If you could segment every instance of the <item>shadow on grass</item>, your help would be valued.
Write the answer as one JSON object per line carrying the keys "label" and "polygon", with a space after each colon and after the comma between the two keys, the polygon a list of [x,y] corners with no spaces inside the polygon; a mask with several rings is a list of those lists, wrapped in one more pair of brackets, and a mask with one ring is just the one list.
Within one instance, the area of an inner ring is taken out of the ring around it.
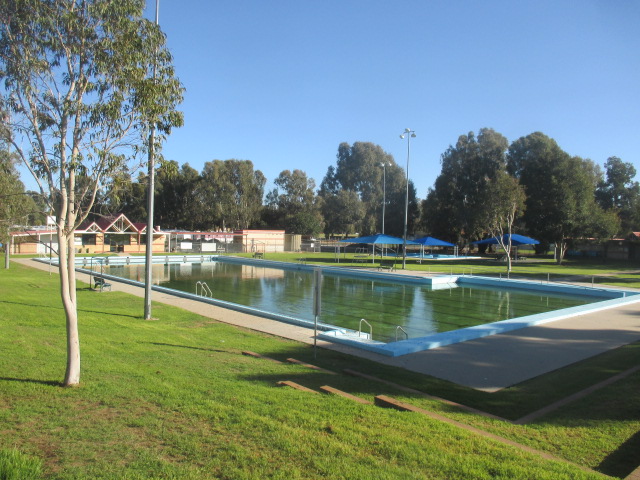
{"label": "shadow on grass", "polygon": [[17,378],[7,377],[0,377],[0,381],[6,381],[15,382],[28,383],[39,384],[48,386],[52,386],[59,387],[63,386],[62,382],[56,381],[51,381],[32,379]]}
{"label": "shadow on grass", "polygon": [[598,467],[597,470],[608,475],[623,478],[625,478],[639,466],[640,459],[637,457],[640,450],[640,431],[632,436],[617,449],[605,458]]}
{"label": "shadow on grass", "polygon": [[91,313],[96,314],[113,316],[118,317],[123,317],[136,319],[143,320],[143,317],[139,315],[131,315],[120,313],[112,313],[104,311],[99,311],[84,309],[78,309],[78,312]]}
{"label": "shadow on grass", "polygon": [[54,309],[61,310],[64,308],[61,306],[57,306],[40,304],[30,303],[19,302],[3,300],[0,300],[0,303],[15,305],[25,306],[30,307],[49,308]]}
{"label": "shadow on grass", "polygon": [[229,351],[225,350],[210,348],[197,347],[186,345],[181,345],[164,343],[156,342],[147,342],[153,345],[167,347],[182,348],[186,349],[206,351],[210,352],[225,353],[230,353]]}
{"label": "shadow on grass", "polygon": [[[317,359],[313,359],[313,349],[308,347],[293,348],[276,352],[259,352],[264,356],[288,363],[286,359],[290,357],[335,372],[340,375],[322,375],[317,371],[292,370],[281,376],[270,373],[249,376],[245,380],[262,382],[272,385],[281,380],[292,380],[311,388],[318,388],[322,381],[353,394],[377,394],[400,392],[409,397],[414,396],[404,389],[409,388],[430,395],[436,396],[506,418],[514,420],[583,390],[637,364],[637,350],[640,346],[637,332],[621,332],[628,345],[610,350],[606,349],[595,356],[578,356],[570,363],[554,370],[542,369],[541,373],[499,392],[490,393],[463,386],[440,376],[414,372],[398,366],[387,365],[367,359],[351,356],[330,350],[319,349]],[[431,351],[430,359],[426,360],[438,365],[450,365],[453,370],[474,368],[479,371],[478,375],[498,369],[508,360],[500,356],[486,356],[470,359],[446,348]],[[535,339],[514,339],[516,351],[522,351],[525,358],[538,358],[540,354],[540,342]],[[577,334],[574,330],[560,330],[556,343],[562,343],[561,350],[579,349],[575,343]],[[614,413],[603,407],[596,405],[588,408],[584,415],[597,415],[598,420],[603,420]],[[345,374],[344,369],[354,370],[397,385],[386,385]],[[603,331],[598,337],[606,335]]]}
{"label": "shadow on grass", "polygon": [[[141,315],[130,315],[122,313],[116,312],[99,311],[86,309],[78,309],[78,312],[106,315],[120,317],[124,317],[138,319],[142,319]],[[63,306],[57,306],[40,304],[30,303],[16,302],[12,301],[0,300],[0,304],[1,303],[24,306],[31,307],[46,308],[60,310],[64,310]]]}

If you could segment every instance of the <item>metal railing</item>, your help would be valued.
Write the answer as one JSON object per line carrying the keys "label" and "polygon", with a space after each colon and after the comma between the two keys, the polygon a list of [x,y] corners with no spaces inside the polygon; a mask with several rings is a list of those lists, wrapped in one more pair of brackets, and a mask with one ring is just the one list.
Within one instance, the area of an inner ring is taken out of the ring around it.
{"label": "metal railing", "polygon": [[359,325],[358,336],[361,337],[362,335],[362,324],[363,322],[367,325],[369,326],[369,331],[370,329],[369,335],[369,339],[372,340],[373,338],[372,331],[372,327],[370,323],[363,318],[363,319],[360,320]]}
{"label": "metal railing", "polygon": [[409,338],[408,334],[404,328],[401,326],[399,325],[396,327],[395,338],[396,343],[398,340],[398,335],[399,331],[402,331],[405,335],[405,339],[407,339]]}
{"label": "metal railing", "polygon": [[[212,292],[206,282],[202,281],[198,281],[197,283],[196,281],[195,291],[196,295],[212,298]],[[200,291],[199,289],[200,286]]]}

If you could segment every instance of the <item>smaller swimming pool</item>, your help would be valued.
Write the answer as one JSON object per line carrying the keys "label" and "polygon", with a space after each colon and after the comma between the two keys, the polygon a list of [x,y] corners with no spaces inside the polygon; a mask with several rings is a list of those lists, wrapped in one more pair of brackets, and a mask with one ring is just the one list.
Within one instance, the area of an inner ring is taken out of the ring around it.
{"label": "smaller swimming pool", "polygon": [[[335,342],[344,343],[391,356],[396,356],[543,323],[578,314],[640,300],[638,294],[616,290],[496,279],[472,276],[421,277],[323,266],[322,313],[318,319],[322,338]],[[227,257],[195,256],[154,257],[153,277],[156,289],[225,307],[312,328],[314,324],[312,308],[314,266]],[[109,257],[108,260],[85,259],[86,266],[105,273],[108,277],[139,285],[144,281],[144,266],[135,264],[145,259],[140,257]]]}
{"label": "smaller swimming pool", "polygon": [[[438,254],[433,254],[407,253],[407,258],[416,259],[442,260],[473,260],[482,259],[482,257],[476,256],[462,256],[458,255]],[[402,254],[386,254],[385,256],[400,258],[402,257]]]}

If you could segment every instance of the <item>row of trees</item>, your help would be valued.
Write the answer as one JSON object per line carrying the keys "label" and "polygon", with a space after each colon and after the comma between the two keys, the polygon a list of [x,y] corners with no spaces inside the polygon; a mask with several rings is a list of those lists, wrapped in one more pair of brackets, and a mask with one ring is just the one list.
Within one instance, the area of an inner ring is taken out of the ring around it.
{"label": "row of trees", "polygon": [[[541,240],[540,249],[547,251],[550,244],[557,245],[561,259],[571,239],[593,237],[602,239],[626,234],[640,226],[640,190],[633,165],[613,156],[606,161],[604,171],[592,161],[569,155],[552,139],[538,131],[509,143],[504,135],[485,127],[476,135],[472,132],[462,136],[442,154],[440,174],[423,202],[418,202],[413,184],[409,181],[408,233],[424,232],[457,243],[466,243],[500,231],[515,229]],[[274,181],[275,189],[265,192],[266,178],[249,160],[216,160],[206,163],[200,174],[187,164],[181,166],[175,161],[165,163],[158,173],[156,195],[157,222],[164,228],[211,230],[230,228],[283,228],[289,233],[339,235],[356,233],[369,234],[383,231],[383,202],[385,233],[399,236],[403,234],[406,179],[404,170],[379,146],[365,141],[339,145],[336,164],[329,167],[319,187],[301,170],[284,170]],[[98,203],[100,214],[121,211],[136,220],[146,217],[146,178],[142,174],[137,180],[121,179]]]}
{"label": "row of trees", "polygon": [[[463,136],[441,156],[441,172],[425,199],[419,204],[413,184],[409,181],[408,229],[410,233],[423,232],[457,243],[464,243],[512,229],[543,241],[539,249],[547,251],[549,244],[556,244],[561,259],[571,239],[590,237],[603,238],[626,234],[640,226],[640,190],[633,165],[613,156],[607,160],[603,171],[591,161],[571,156],[560,148],[554,140],[537,131],[510,144],[506,138],[494,130],[486,128]],[[156,223],[167,229],[204,230],[252,228],[283,228],[289,233],[339,235],[356,233],[369,234],[382,231],[382,207],[385,202],[385,233],[401,236],[403,232],[406,181],[404,170],[380,146],[366,142],[339,145],[336,164],[329,167],[320,187],[301,170],[284,170],[274,181],[275,188],[265,193],[266,177],[248,160],[214,160],[205,164],[201,172],[175,161],[163,162],[157,171],[155,199]],[[146,218],[146,177],[143,173],[134,181],[128,173],[120,171],[107,190],[98,196],[93,211],[96,216],[122,212],[136,221]],[[3,184],[15,189],[21,184],[15,181],[17,174],[6,150],[1,173]],[[13,202],[21,207],[20,218],[26,219],[25,208],[33,214],[35,203]],[[5,193],[4,209],[12,205]]]}
{"label": "row of trees", "polygon": [[10,242],[10,230],[16,225],[32,224],[42,222],[44,216],[39,213],[41,209],[33,199],[38,197],[30,195],[25,191],[24,185],[21,181],[19,173],[16,168],[16,158],[0,140],[0,243],[6,245],[5,268],[9,268],[9,255],[8,246]]}
{"label": "row of trees", "polygon": [[603,239],[630,232],[640,224],[640,187],[634,179],[636,172],[634,166],[613,156],[606,161],[604,173],[593,161],[570,155],[562,150],[554,140],[539,131],[520,138],[509,145],[505,137],[493,130],[484,128],[476,136],[472,133],[460,136],[455,146],[451,146],[442,156],[442,171],[422,204],[422,226],[435,235],[457,242],[478,239],[488,233],[497,216],[504,216],[506,210],[513,210],[512,219],[498,222],[541,240],[540,249],[546,250],[551,242],[559,249],[557,258],[562,259],[571,239],[590,238]]}
{"label": "row of trees", "polygon": [[[331,165],[319,188],[313,179],[300,169],[282,171],[274,181],[275,188],[265,192],[266,177],[248,160],[215,160],[206,163],[200,173],[187,164],[180,165],[175,161],[164,162],[159,169],[156,178],[155,204],[156,222],[166,229],[207,230],[253,228],[283,228],[289,233],[316,235],[322,232],[328,235],[343,235],[357,232],[370,233],[382,230],[382,206],[385,201],[386,233],[401,235],[403,230],[406,181],[404,170],[380,146],[367,142],[357,142],[352,145],[345,143],[339,145],[336,166]],[[135,180],[126,174],[117,177],[108,191],[96,201],[95,214],[99,216],[121,211],[134,220],[146,218],[146,175],[142,174]],[[411,232],[419,217],[419,207],[414,186],[409,182],[409,223]]]}

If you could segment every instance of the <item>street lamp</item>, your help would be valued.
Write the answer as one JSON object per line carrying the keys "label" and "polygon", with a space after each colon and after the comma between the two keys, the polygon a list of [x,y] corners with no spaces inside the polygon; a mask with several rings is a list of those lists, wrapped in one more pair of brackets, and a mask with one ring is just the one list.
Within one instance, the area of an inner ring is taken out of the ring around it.
{"label": "street lamp", "polygon": [[407,138],[407,157],[406,180],[405,212],[404,219],[403,247],[403,255],[402,268],[405,269],[406,265],[406,251],[407,233],[408,211],[409,185],[409,172],[410,150],[410,139],[416,137],[415,131],[414,131],[409,128],[405,128],[404,132],[400,136],[401,139]]}
{"label": "street lamp", "polygon": [[383,195],[382,218],[382,229],[381,233],[384,234],[385,232],[385,217],[386,195],[386,166],[391,166],[387,162],[383,162],[379,165],[383,167]]}
{"label": "street lamp", "polygon": [[[155,155],[155,137],[156,125],[153,121],[150,127],[148,158],[148,180],[147,203],[146,251],[145,254],[145,287],[144,310],[144,320],[151,320],[151,302],[152,280],[152,264],[154,221],[154,211]],[[155,19],[156,26],[159,25],[159,0],[156,0]],[[155,82],[156,74],[156,60],[154,57],[153,72],[153,79]]]}

